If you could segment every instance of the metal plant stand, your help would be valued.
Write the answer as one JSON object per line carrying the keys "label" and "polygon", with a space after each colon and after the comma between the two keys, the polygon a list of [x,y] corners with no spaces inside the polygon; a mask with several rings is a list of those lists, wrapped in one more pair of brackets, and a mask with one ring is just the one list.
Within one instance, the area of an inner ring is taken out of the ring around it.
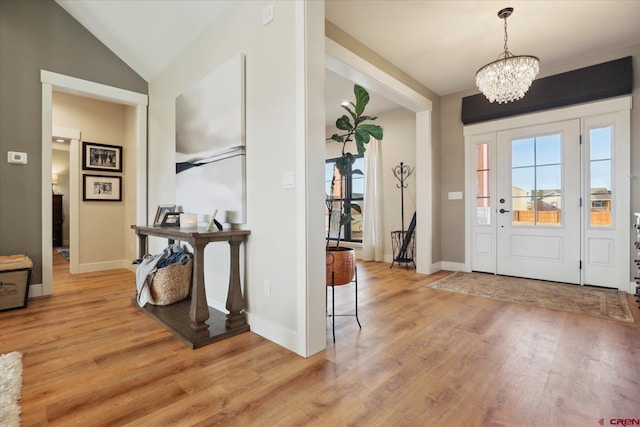
{"label": "metal plant stand", "polygon": [[401,162],[400,164],[392,169],[395,177],[400,183],[395,185],[401,190],[401,230],[391,232],[393,257],[393,261],[390,268],[397,264],[404,265],[407,270],[410,263],[415,268],[414,254],[415,250],[415,242],[414,235],[416,219],[416,214],[414,213],[408,230],[405,231],[404,224],[404,189],[407,188],[406,180],[412,174],[415,169]]}

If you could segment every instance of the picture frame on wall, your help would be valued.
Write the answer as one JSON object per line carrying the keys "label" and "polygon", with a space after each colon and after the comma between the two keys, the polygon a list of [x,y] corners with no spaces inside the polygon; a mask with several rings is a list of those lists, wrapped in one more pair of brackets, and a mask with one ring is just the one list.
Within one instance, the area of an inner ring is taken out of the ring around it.
{"label": "picture frame on wall", "polygon": [[123,147],[121,146],[110,145],[83,141],[83,158],[82,162],[83,166],[83,170],[89,170],[115,172],[122,172],[123,168],[122,155]]}
{"label": "picture frame on wall", "polygon": [[122,201],[122,176],[111,176],[93,175],[83,174],[83,201]]}
{"label": "picture frame on wall", "polygon": [[173,212],[176,206],[175,204],[160,204],[162,205],[158,205],[153,224],[154,226],[158,226],[162,224],[162,220],[165,213],[168,212]]}

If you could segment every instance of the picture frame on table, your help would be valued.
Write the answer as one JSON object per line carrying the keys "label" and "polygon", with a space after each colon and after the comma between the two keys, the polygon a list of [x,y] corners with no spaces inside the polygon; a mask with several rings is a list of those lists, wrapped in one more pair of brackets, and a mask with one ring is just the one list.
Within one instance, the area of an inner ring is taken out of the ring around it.
{"label": "picture frame on table", "polygon": [[105,171],[112,172],[122,172],[123,168],[122,155],[123,147],[121,146],[110,145],[83,141],[83,156],[82,163],[83,170]]}
{"label": "picture frame on table", "polygon": [[176,206],[175,204],[160,204],[162,205],[158,205],[153,224],[155,226],[160,226],[162,222],[163,217],[166,212],[172,212],[175,210]]}
{"label": "picture frame on table", "polygon": [[163,227],[179,227],[180,225],[180,212],[164,212],[161,221],[160,226]]}
{"label": "picture frame on table", "polygon": [[83,201],[114,201],[118,202],[122,201],[122,176],[108,176],[83,174]]}

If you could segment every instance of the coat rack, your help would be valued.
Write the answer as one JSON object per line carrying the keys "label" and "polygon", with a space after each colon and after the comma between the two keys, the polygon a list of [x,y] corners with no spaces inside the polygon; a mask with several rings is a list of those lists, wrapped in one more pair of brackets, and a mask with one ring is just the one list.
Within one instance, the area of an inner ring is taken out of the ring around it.
{"label": "coat rack", "polygon": [[404,264],[406,269],[411,263],[415,268],[414,253],[415,246],[413,237],[415,228],[416,214],[414,214],[408,231],[405,231],[404,222],[404,189],[407,188],[406,180],[416,170],[400,161],[400,164],[392,168],[395,178],[400,182],[395,186],[401,190],[401,231],[391,231],[393,255],[393,261],[390,267],[393,267],[394,263]]}

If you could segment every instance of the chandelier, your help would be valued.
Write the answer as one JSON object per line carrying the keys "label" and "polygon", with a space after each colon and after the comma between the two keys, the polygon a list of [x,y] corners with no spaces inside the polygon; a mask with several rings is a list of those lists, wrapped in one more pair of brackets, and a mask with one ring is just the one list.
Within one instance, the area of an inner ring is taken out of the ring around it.
{"label": "chandelier", "polygon": [[498,56],[498,59],[484,66],[477,71],[476,76],[476,84],[480,90],[490,102],[506,103],[520,99],[525,95],[539,71],[539,59],[534,56],[522,55],[516,56],[509,51],[507,45],[507,19],[513,12],[513,8],[509,7],[501,10],[497,14],[499,18],[504,19],[504,52]]}

